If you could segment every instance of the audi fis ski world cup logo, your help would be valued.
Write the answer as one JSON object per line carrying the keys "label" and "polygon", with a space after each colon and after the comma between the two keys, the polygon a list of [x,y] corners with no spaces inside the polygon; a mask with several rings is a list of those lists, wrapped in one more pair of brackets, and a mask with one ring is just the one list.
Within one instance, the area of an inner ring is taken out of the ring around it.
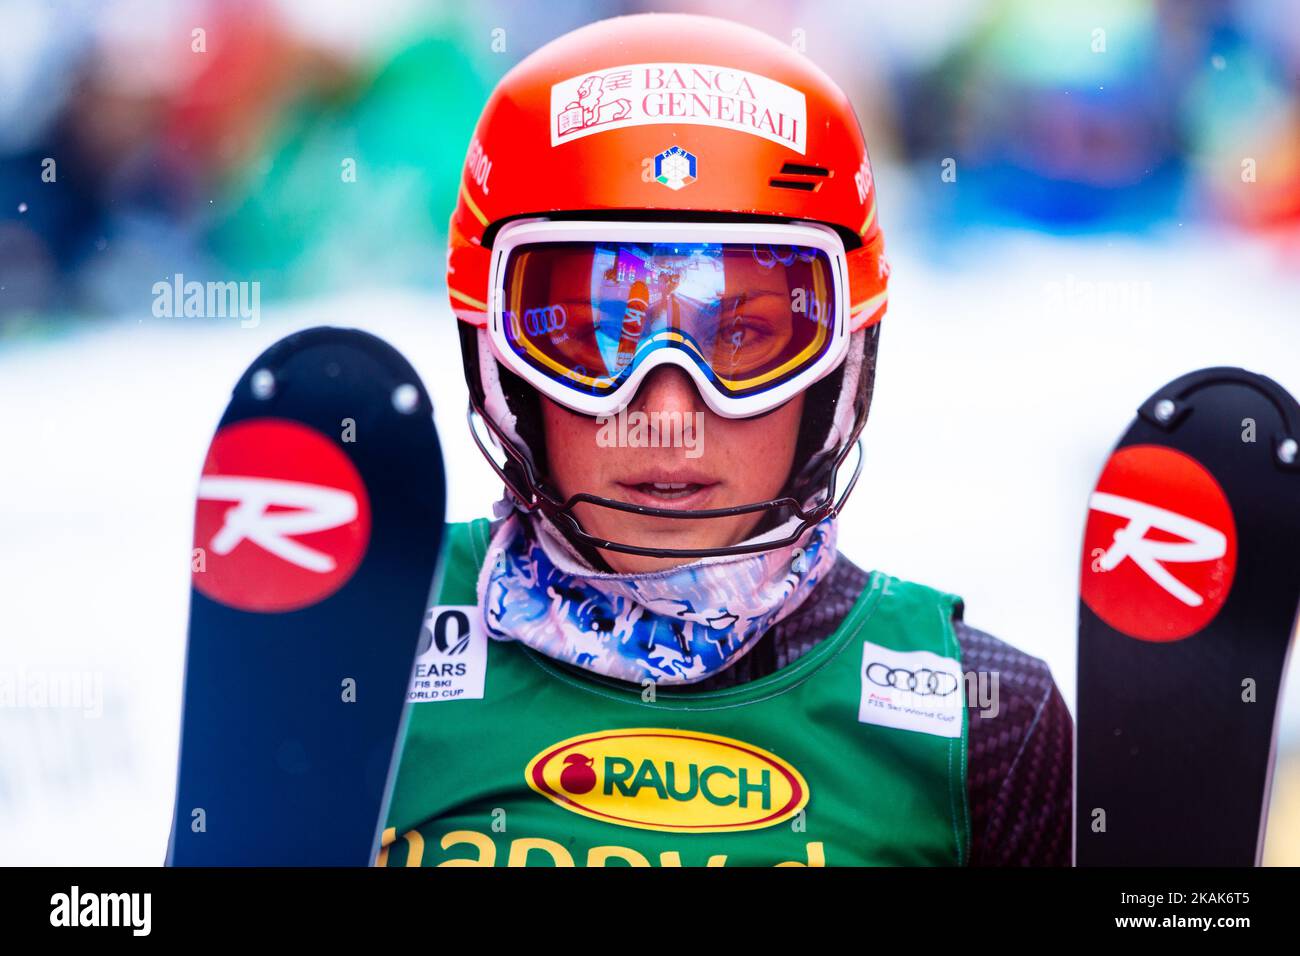
{"label": "audi fis ski world cup logo", "polygon": [[860,722],[901,730],[952,738],[961,737],[963,725],[962,713],[966,695],[962,694],[963,677],[959,661],[928,651],[902,651],[863,640],[860,670],[860,695],[858,717]]}
{"label": "audi fis ski world cup logo", "polygon": [[1232,588],[1237,562],[1237,533],[1231,507],[1220,485],[1206,468],[1187,454],[1161,446],[1139,445],[1118,450],[1108,463],[1091,498],[1085,541],[1081,596],[1086,605],[1108,625],[1133,638],[1156,642],[1181,640],[1204,629],[1220,611]]}
{"label": "audi fis ski world cup logo", "polygon": [[710,734],[661,728],[638,728],[598,732],[570,738],[543,750],[529,762],[524,774],[530,788],[566,810],[616,825],[667,832],[722,832],[767,828],[789,819],[805,806],[809,797],[807,782],[792,765],[773,754],[738,740]]}
{"label": "audi fis ski world cup logo", "polygon": [[348,457],[325,436],[301,424],[281,419],[254,419],[230,425],[216,434],[204,464],[196,505],[194,546],[201,559],[192,576],[196,589],[213,600],[248,612],[282,612],[310,606],[334,593],[348,581],[362,561],[370,536],[370,508],[363,481]]}

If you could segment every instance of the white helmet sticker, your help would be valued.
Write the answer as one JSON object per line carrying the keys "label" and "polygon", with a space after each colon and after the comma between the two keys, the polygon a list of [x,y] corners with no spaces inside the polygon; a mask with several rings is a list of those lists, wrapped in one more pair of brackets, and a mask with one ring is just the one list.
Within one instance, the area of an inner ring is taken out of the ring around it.
{"label": "white helmet sticker", "polygon": [[732,129],[755,135],[788,147],[802,155],[806,149],[806,98],[802,92],[767,77],[729,67],[681,63],[648,63],[614,67],[598,72],[580,74],[551,86],[551,142],[553,147],[585,136],[629,126],[664,124],[696,124]]}

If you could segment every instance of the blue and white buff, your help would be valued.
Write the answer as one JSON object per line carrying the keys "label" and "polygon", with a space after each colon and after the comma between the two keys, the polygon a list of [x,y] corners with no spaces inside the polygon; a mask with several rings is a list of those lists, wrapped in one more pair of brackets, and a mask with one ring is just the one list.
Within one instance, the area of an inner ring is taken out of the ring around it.
{"label": "blue and white buff", "polygon": [[725,670],[743,657],[769,628],[799,608],[836,558],[836,520],[828,517],[794,544],[755,554],[705,559],[660,571],[623,574],[598,572],[585,566],[546,519],[512,512],[493,537],[477,584],[488,635],[500,641],[516,640],[548,657],[610,677],[639,684],[647,679],[663,685],[694,683]]}

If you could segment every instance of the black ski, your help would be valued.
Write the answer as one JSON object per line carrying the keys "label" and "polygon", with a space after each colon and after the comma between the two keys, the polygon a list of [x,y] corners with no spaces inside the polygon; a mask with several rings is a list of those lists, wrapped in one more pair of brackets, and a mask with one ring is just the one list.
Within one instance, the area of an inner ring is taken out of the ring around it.
{"label": "black ski", "polygon": [[1258,865],[1262,851],[1282,682],[1300,600],[1300,466],[1300,408],[1285,390],[1267,378],[1236,368],[1213,368],[1186,375],[1159,390],[1141,408],[1107,464],[1090,500],[1082,564],[1078,657],[1075,823],[1076,865]]}
{"label": "black ski", "polygon": [[168,865],[368,865],[373,861],[403,732],[406,695],[436,569],[445,514],[445,478],[429,397],[407,360],[377,337],[354,330],[318,328],[291,335],[264,352],[238,382],[205,460],[196,507],[191,601],[177,794],[167,858]]}

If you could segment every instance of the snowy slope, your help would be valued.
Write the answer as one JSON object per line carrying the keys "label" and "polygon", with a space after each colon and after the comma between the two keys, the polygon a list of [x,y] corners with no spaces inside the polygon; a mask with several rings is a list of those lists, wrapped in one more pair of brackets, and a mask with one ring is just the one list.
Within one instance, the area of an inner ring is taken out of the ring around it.
{"label": "snowy slope", "polygon": [[[260,327],[242,330],[236,321],[127,318],[48,341],[11,345],[0,353],[0,406],[8,412],[0,464],[0,673],[90,673],[89,688],[102,688],[102,715],[68,709],[0,707],[0,863],[152,864],[161,862],[170,820],[184,644],[193,489],[206,445],[235,378],[261,349],[293,329],[320,324],[354,325],[382,335],[411,358],[433,394],[448,467],[451,518],[459,520],[487,513],[498,484],[467,435],[458,342],[442,295],[381,291],[289,306],[265,303]],[[1046,660],[1073,707],[1076,578],[1086,499],[1102,463],[1138,404],[1158,385],[1197,366],[1237,364],[1269,375],[1300,394],[1300,281],[1285,278],[1269,249],[1247,245],[1232,249],[1183,235],[1164,245],[1128,240],[1048,240],[1005,234],[980,237],[939,263],[900,242],[892,250],[894,274],[862,481],[844,518],[840,545],[856,562],[962,594],[970,622]],[[1300,747],[1300,693],[1291,693],[1282,743],[1293,751]],[[1295,774],[1283,808],[1295,817]]]}

